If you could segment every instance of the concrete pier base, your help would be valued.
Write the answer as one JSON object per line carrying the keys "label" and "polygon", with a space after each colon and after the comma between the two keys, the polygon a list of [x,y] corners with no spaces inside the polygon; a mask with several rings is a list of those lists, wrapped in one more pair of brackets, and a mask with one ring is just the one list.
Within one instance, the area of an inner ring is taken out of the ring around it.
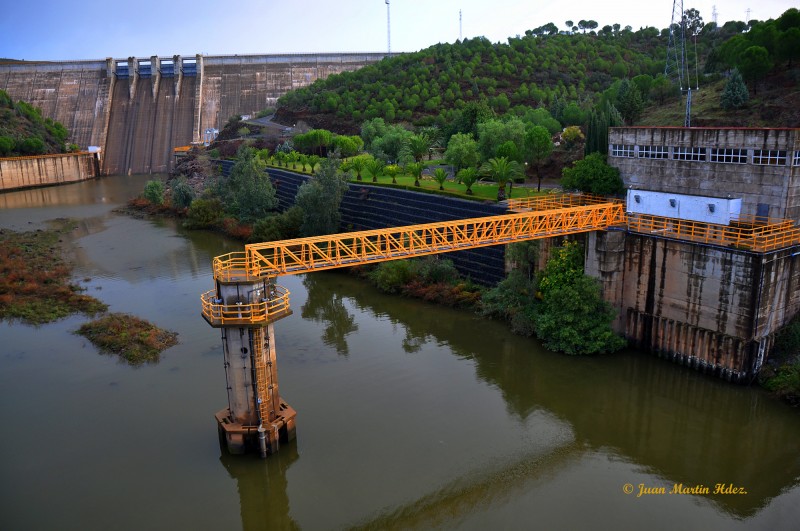
{"label": "concrete pier base", "polygon": [[[260,452],[259,433],[259,425],[243,425],[232,420],[230,409],[226,408],[214,414],[217,422],[221,445],[225,447],[230,454],[238,455],[253,452]],[[271,455],[278,451],[281,443],[286,443],[295,439],[296,435],[295,421],[296,411],[283,401],[280,406],[280,413],[272,422],[264,424],[262,432],[266,443],[266,454]]]}

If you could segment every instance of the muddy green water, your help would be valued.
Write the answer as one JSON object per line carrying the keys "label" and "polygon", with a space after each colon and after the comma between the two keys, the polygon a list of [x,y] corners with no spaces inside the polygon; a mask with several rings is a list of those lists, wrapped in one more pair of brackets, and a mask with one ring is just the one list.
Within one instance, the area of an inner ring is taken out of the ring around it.
{"label": "muddy green water", "polygon": [[[415,301],[385,296],[344,273],[324,273],[280,279],[291,291],[294,314],[275,325],[282,396],[297,410],[297,441],[267,460],[227,456],[219,449],[213,413],[227,405],[220,335],[200,318],[199,294],[213,287],[210,258],[242,247],[217,235],[184,231],[171,221],[151,222],[112,213],[112,209],[141,190],[146,177],[134,176],[0,195],[0,227],[28,230],[60,216],[79,220],[79,228],[64,241],[73,251],[76,279],[113,311],[130,312],[179,333],[180,344],[164,352],[159,363],[134,368],[102,353],[73,332],[87,318],[79,315],[37,328],[15,323],[0,324],[0,530],[99,529],[394,529],[797,529],[800,524],[800,414],[754,388],[732,386],[635,351],[591,359],[574,359],[544,351],[537,342],[511,335],[504,325]],[[676,484],[710,489],[708,495],[670,494]],[[717,483],[746,489],[746,494],[713,494]],[[659,493],[639,496],[640,485]]]}

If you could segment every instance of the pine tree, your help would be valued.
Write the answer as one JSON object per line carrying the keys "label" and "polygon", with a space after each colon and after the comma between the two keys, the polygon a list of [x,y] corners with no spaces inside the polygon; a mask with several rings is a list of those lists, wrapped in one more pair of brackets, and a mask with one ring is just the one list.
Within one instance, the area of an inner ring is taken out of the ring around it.
{"label": "pine tree", "polygon": [[726,110],[741,108],[747,102],[749,95],[745,84],[738,70],[734,69],[723,90],[720,100],[721,107]]}

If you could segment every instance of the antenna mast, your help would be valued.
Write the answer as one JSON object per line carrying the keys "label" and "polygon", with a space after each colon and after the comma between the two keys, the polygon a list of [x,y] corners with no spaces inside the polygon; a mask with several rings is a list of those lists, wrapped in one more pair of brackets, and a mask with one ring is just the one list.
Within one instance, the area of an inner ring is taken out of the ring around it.
{"label": "antenna mast", "polygon": [[665,69],[665,76],[669,79],[676,81],[682,92],[686,90],[687,98],[684,127],[690,127],[691,118],[691,88],[689,80],[685,41],[685,31],[686,21],[684,15],[683,4],[683,0],[673,0],[673,5],[672,20],[669,29],[669,36]]}
{"label": "antenna mast", "polygon": [[462,12],[460,8],[459,13],[459,41],[462,41]]}
{"label": "antenna mast", "polygon": [[390,24],[390,4],[389,0],[385,0],[385,4],[387,5],[387,37],[388,55],[391,56],[391,47]]}

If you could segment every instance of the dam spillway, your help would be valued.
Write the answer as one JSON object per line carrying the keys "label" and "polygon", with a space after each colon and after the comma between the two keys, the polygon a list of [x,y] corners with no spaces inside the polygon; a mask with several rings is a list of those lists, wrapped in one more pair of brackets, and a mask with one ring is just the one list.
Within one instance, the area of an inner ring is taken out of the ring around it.
{"label": "dam spillway", "polygon": [[354,70],[381,60],[385,53],[350,53],[346,54],[292,54],[270,55],[182,56],[50,62],[0,62],[0,89],[4,90],[15,100],[24,100],[41,109],[44,117],[60,121],[70,132],[69,142],[84,148],[95,145],[102,149],[102,174],[113,174],[165,172],[170,168],[172,147],[201,141],[205,128],[220,128],[231,116],[256,113],[276,104],[278,98],[290,90],[306,86],[331,74]]}

